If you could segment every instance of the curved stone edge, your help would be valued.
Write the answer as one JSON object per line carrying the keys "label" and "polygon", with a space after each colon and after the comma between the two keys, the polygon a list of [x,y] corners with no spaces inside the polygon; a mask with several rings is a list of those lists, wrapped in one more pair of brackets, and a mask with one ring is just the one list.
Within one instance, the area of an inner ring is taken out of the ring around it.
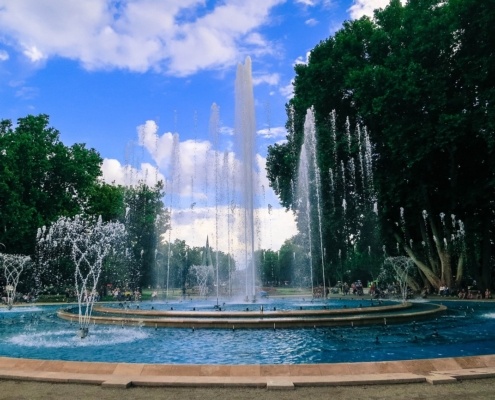
{"label": "curved stone edge", "polygon": [[188,318],[195,317],[216,318],[220,316],[223,318],[257,318],[261,316],[265,318],[309,316],[334,316],[360,314],[377,313],[402,309],[407,309],[412,307],[412,303],[406,302],[390,305],[381,305],[364,307],[319,309],[315,310],[311,309],[279,311],[265,310],[261,311],[252,309],[248,311],[208,311],[200,310],[196,311],[174,310],[147,310],[114,308],[95,305],[92,311],[104,314],[121,315],[136,317],[142,316],[145,317],[179,317]]}
{"label": "curved stone edge", "polygon": [[0,379],[21,380],[47,382],[96,384],[105,387],[155,386],[184,387],[252,387],[279,390],[284,390],[302,387],[409,383],[427,382],[433,384],[457,382],[464,379],[495,378],[495,355],[416,360],[354,363],[320,364],[268,365],[185,365],[161,364],[141,364],[86,362],[27,359],[0,357]]}
{"label": "curved stone edge", "polygon": [[[122,326],[142,326],[158,328],[219,329],[273,329],[296,328],[307,328],[345,326],[384,325],[428,318],[447,309],[445,305],[436,305],[434,309],[415,312],[390,314],[357,315],[337,317],[306,317],[292,318],[288,317],[274,318],[265,318],[261,315],[257,318],[208,318],[204,319],[197,315],[196,318],[176,318],[172,317],[162,318],[137,318],[130,316],[119,317],[101,316],[90,316],[90,324],[104,324]],[[63,309],[56,312],[59,318],[73,322],[79,320],[77,315]]]}

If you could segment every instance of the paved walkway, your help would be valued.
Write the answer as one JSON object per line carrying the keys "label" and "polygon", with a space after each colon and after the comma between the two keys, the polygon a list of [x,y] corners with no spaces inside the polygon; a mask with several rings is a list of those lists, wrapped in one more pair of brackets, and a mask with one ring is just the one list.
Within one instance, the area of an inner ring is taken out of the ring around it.
{"label": "paved walkway", "polygon": [[0,379],[46,382],[91,384],[105,387],[126,388],[131,386],[206,387],[246,387],[286,390],[302,387],[412,383],[427,382],[433,384],[455,383],[459,380],[495,377],[495,355],[482,356],[402,361],[355,363],[287,365],[182,365],[109,363],[35,360],[0,357]]}

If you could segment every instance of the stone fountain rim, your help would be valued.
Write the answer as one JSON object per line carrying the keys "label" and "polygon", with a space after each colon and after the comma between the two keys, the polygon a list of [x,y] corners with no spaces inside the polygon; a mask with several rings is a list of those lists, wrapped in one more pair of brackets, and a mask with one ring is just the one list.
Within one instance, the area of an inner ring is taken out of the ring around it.
{"label": "stone fountain rim", "polygon": [[[368,313],[364,312],[350,315],[319,315],[301,314],[296,316],[278,315],[267,316],[263,313],[258,312],[255,317],[245,317],[246,311],[243,317],[223,316],[222,312],[212,313],[217,317],[204,317],[202,312],[191,312],[192,316],[186,318],[183,314],[171,315],[172,311],[167,311],[168,315],[147,318],[146,315],[135,315],[137,310],[132,310],[132,313],[124,313],[117,316],[98,316],[92,315],[89,324],[101,324],[122,326],[133,326],[161,328],[218,329],[256,329],[305,328],[344,326],[385,325],[392,323],[398,323],[430,318],[437,314],[446,311],[447,307],[443,305],[433,304],[434,308],[415,312],[407,312],[387,313],[386,309],[379,313]],[[78,315],[65,309],[57,310],[57,317],[74,322],[78,319]],[[395,305],[383,307],[393,311],[411,307],[410,303],[406,303],[399,308]],[[369,307],[362,310],[374,309]],[[307,310],[314,312],[315,310]]]}

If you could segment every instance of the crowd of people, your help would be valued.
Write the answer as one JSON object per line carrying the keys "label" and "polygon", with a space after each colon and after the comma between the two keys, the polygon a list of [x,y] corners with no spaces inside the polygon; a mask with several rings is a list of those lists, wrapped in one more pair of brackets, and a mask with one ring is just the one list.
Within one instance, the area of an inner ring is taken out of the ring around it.
{"label": "crowd of people", "polygon": [[[444,297],[456,297],[459,299],[473,299],[477,300],[486,299],[493,299],[492,294],[490,289],[486,288],[484,292],[478,288],[475,280],[472,285],[466,288],[456,289],[452,289],[447,286],[443,283],[439,288],[437,294]],[[426,297],[430,292],[429,288],[425,288],[422,293],[422,297]]]}
{"label": "crowd of people", "polygon": [[137,301],[141,300],[142,294],[139,288],[133,291],[130,289],[126,289],[122,290],[118,287],[116,287],[112,292],[113,299],[119,301],[130,301],[132,300]]}

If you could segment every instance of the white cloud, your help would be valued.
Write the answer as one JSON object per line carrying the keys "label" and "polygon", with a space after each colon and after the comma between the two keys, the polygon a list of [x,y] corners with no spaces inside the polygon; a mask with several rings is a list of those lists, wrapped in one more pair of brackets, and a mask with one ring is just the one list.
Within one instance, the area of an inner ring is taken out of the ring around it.
{"label": "white cloud", "polygon": [[139,145],[145,147],[157,165],[162,168],[168,169],[172,151],[173,135],[171,132],[165,133],[160,137],[158,133],[158,126],[155,121],[149,120],[144,124],[137,127]]}
{"label": "white cloud", "polygon": [[21,98],[25,100],[31,100],[39,96],[39,91],[38,89],[34,87],[23,86],[16,90],[15,95],[16,97]]}
{"label": "white cloud", "polygon": [[32,47],[26,48],[23,52],[23,53],[31,62],[35,63],[41,61],[47,57],[35,46],[30,46]]}
{"label": "white cloud", "polygon": [[222,126],[220,128],[220,134],[223,135],[230,136],[234,135],[234,129],[232,127]]}
{"label": "white cloud", "polygon": [[[229,207],[222,206],[216,209],[212,207],[207,208],[195,207],[179,210],[172,214],[172,221],[171,240],[187,238],[187,244],[194,246],[204,246],[207,236],[209,237],[211,246],[225,252],[229,250],[228,236],[231,240],[230,247],[231,253],[240,253],[244,247],[242,239],[244,232],[238,229],[243,220],[243,210],[239,208],[233,210]],[[293,214],[280,208],[268,207],[268,203],[265,207],[257,208],[254,213],[258,222],[261,248],[278,250],[286,240],[297,233],[297,229]],[[218,230],[219,236],[218,242],[215,234]]]}
{"label": "white cloud", "polygon": [[333,0],[295,0],[295,3],[303,5],[305,7],[311,7],[320,6],[326,8],[332,6],[333,2]]}
{"label": "white cloud", "polygon": [[[166,182],[164,204],[172,209],[172,239],[177,238],[185,239],[189,245],[204,245],[207,234],[213,239],[218,231],[222,239],[218,244],[223,251],[227,251],[226,237],[228,229],[232,229],[233,246],[241,247],[242,236],[238,227],[242,220],[241,203],[241,190],[244,186],[240,180],[241,163],[232,151],[216,151],[209,141],[191,140],[181,141],[178,134],[165,133],[160,136],[158,125],[150,120],[137,128],[138,142],[149,154],[157,166],[158,170],[151,164],[141,163],[139,168],[121,165],[117,160],[104,159],[102,170],[105,181],[128,185],[136,182],[138,178],[154,184],[153,176]],[[254,169],[256,219],[261,231],[258,243],[262,248],[279,248],[284,241],[296,233],[296,227],[293,215],[280,208],[278,199],[270,187],[266,172],[266,159],[257,154]],[[276,137],[285,135],[285,129],[279,127],[257,133]],[[237,203],[232,225],[228,225],[228,212],[232,205]],[[273,235],[268,234],[273,228]]]}
{"label": "white cloud", "polygon": [[139,169],[128,165],[122,165],[118,160],[112,159],[104,159],[101,167],[102,173],[102,179],[105,183],[126,186],[132,186],[143,182],[149,186],[154,186],[159,181],[165,182],[165,177],[155,167],[148,163],[142,163]]}
{"label": "white cloud", "polygon": [[289,99],[293,98],[294,94],[293,89],[294,91],[293,81],[292,81],[287,85],[285,86],[280,88],[280,94],[288,99]]}
{"label": "white cloud", "polygon": [[311,26],[316,26],[319,22],[319,21],[313,18],[311,18],[305,21],[306,26],[307,25],[313,27]]}
{"label": "white cloud", "polygon": [[301,56],[300,56],[294,61],[294,65],[301,64],[305,64],[305,65],[309,63],[309,59],[311,54],[312,53],[308,52],[305,55],[305,59]]}
{"label": "white cloud", "polygon": [[303,6],[308,6],[310,7],[314,6],[317,1],[313,0],[295,0],[295,3],[305,5]]}
{"label": "white cloud", "polygon": [[252,81],[255,86],[263,83],[267,84],[271,86],[278,85],[278,84],[280,80],[280,76],[277,72],[272,74],[259,75],[254,77],[253,77]]}
{"label": "white cloud", "polygon": [[9,59],[9,54],[4,50],[0,50],[0,61],[5,61]]}
{"label": "white cloud", "polygon": [[265,128],[257,131],[257,134],[262,137],[266,139],[273,139],[285,137],[287,134],[285,127],[274,127],[270,128]]}
{"label": "white cloud", "polygon": [[[353,4],[348,10],[349,14],[352,19],[358,19],[365,15],[372,17],[375,9],[381,8],[385,8],[390,2],[390,0],[354,0]],[[401,0],[401,4],[406,4],[406,0]]]}
{"label": "white cloud", "polygon": [[264,0],[248,1],[228,0],[217,2],[212,9],[204,0],[169,0],[165,1],[145,0],[122,1],[102,0],[69,1],[65,0],[30,0],[16,1],[0,0],[0,37],[34,63],[53,57],[63,57],[78,61],[87,69],[126,69],[140,72],[154,69],[178,76],[186,76],[207,68],[219,68],[233,65],[248,53],[255,55],[270,52],[272,47],[257,29],[268,22],[271,9],[286,0]]}

